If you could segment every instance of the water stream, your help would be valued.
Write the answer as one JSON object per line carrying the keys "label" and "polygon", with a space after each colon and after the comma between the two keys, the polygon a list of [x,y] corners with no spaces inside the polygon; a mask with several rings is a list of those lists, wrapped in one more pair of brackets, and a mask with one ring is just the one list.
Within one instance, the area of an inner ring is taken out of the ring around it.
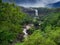
{"label": "water stream", "polygon": [[23,30],[24,35],[25,39],[28,35],[27,30],[31,29],[30,28],[29,24],[28,26],[27,24]]}
{"label": "water stream", "polygon": [[[23,28],[24,37],[25,39],[28,35],[27,30],[29,30],[30,29],[32,25],[26,25],[25,28]],[[38,17],[38,10],[36,9],[31,9],[35,11],[35,17]]]}

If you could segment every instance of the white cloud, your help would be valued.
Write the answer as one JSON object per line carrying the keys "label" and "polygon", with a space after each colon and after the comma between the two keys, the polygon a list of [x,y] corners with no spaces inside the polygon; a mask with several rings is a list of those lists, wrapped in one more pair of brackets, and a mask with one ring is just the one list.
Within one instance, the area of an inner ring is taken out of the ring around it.
{"label": "white cloud", "polygon": [[53,3],[60,1],[60,0],[37,0],[37,2],[33,4],[27,4],[29,3],[21,4],[17,4],[25,7],[44,7],[48,4]]}

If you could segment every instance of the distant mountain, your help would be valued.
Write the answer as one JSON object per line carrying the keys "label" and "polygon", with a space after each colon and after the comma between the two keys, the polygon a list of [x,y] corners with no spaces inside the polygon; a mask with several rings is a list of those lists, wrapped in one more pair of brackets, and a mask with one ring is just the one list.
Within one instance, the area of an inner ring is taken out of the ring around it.
{"label": "distant mountain", "polygon": [[55,2],[57,3],[48,4],[49,7],[59,8],[60,6],[60,2]]}

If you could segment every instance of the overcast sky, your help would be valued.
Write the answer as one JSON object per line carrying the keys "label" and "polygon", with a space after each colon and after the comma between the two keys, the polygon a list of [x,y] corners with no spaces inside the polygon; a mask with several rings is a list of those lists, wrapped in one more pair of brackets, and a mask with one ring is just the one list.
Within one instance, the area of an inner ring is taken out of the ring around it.
{"label": "overcast sky", "polygon": [[[60,0],[15,0],[16,4],[21,6],[28,7],[44,7],[49,4],[59,2]],[[3,1],[7,1],[9,0],[5,0]]]}

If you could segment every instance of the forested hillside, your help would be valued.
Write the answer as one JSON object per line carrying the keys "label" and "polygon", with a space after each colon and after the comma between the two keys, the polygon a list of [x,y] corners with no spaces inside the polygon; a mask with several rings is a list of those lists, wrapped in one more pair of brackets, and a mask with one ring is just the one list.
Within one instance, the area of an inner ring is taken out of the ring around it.
{"label": "forested hillside", "polygon": [[56,12],[58,13],[52,13],[47,16],[44,20],[40,27],[40,29],[35,30],[33,34],[28,37],[27,40],[25,40],[22,44],[20,43],[15,44],[18,45],[60,45],[60,13]]}
{"label": "forested hillside", "polygon": [[[0,45],[60,45],[60,8],[54,9],[54,12],[49,12],[51,13],[47,12],[45,12],[49,14],[45,14],[47,15],[43,17],[38,17],[36,18],[32,17],[24,12],[25,11],[22,11],[20,7],[12,3],[11,4],[9,3],[2,3],[2,1],[0,0]],[[28,33],[27,37],[24,37],[23,29],[24,29],[26,25],[28,25],[32,27],[29,29],[28,30],[29,26],[27,29],[27,33]],[[46,11],[44,7],[44,11],[42,12]],[[50,9],[53,10],[53,8]],[[47,10],[49,11],[48,8]],[[30,25],[32,24],[33,26]]]}
{"label": "forested hillside", "polygon": [[[22,33],[23,29],[22,30],[23,24],[26,22],[24,21],[28,21],[29,19],[28,15],[24,14],[26,13],[21,12],[20,7],[15,6],[17,5],[6,3],[1,3],[0,6],[0,45],[9,45],[9,43],[12,43],[16,38],[18,34]],[[27,19],[28,17],[28,20]]]}

